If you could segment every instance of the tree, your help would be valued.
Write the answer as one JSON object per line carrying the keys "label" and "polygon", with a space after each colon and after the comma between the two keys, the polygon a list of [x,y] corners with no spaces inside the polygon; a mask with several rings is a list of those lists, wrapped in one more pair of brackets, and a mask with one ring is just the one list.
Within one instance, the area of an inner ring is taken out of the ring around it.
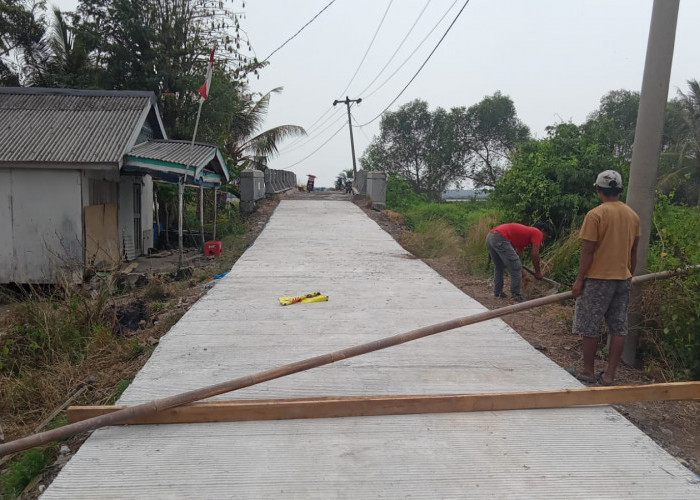
{"label": "tree", "polygon": [[363,155],[360,161],[365,170],[376,170],[394,174],[408,181],[415,192],[428,194],[432,197],[439,197],[440,193],[452,182],[458,181],[463,178],[463,167],[454,160],[454,133],[453,123],[448,113],[440,107],[431,113],[425,101],[416,100],[400,107],[397,111],[385,113],[382,117],[379,136],[375,138]]}
{"label": "tree", "polygon": [[80,34],[73,31],[67,19],[58,8],[53,8],[49,14],[45,32],[40,41],[34,45],[31,56],[24,57],[31,60],[26,66],[26,84],[31,86],[69,88],[94,88],[97,83],[88,52]]}
{"label": "tree", "polygon": [[533,223],[539,220],[550,220],[559,230],[568,230],[572,223],[579,221],[585,213],[596,205],[597,201],[592,185],[597,174],[602,170],[611,169],[626,173],[629,167],[627,163],[615,153],[614,128],[610,121],[597,122],[591,121],[581,126],[570,123],[562,123],[548,129],[548,137],[540,140],[531,140],[522,144],[513,155],[512,165],[497,182],[490,198],[496,202],[510,218],[526,223]]}
{"label": "tree", "polygon": [[43,16],[44,2],[40,1],[27,2],[20,0],[0,0],[0,84],[10,86],[17,86],[23,83],[24,78],[23,69],[26,62],[31,60],[36,47],[40,42],[45,32],[46,24]]}
{"label": "tree", "polygon": [[252,167],[264,170],[267,165],[267,158],[278,154],[278,143],[287,138],[297,136],[306,135],[304,128],[296,125],[281,125],[265,131],[259,132],[267,112],[272,94],[281,92],[282,88],[278,87],[265,94],[255,101],[252,97],[240,101],[241,106],[233,114],[228,117],[228,125],[221,140],[223,151],[230,157],[232,168],[240,170],[247,167]]}
{"label": "tree", "polygon": [[688,80],[688,92],[678,91],[679,98],[669,102],[667,108],[667,125],[665,130],[670,139],[670,145],[664,149],[660,166],[659,186],[666,191],[675,190],[677,200],[700,206],[700,83],[696,80]]}
{"label": "tree", "polygon": [[601,98],[599,108],[589,115],[588,121],[594,121],[601,122],[606,120],[610,120],[613,126],[611,139],[614,144],[615,153],[629,161],[631,157],[640,98],[639,92],[621,89],[608,92]]}
{"label": "tree", "polygon": [[235,0],[82,0],[73,18],[72,29],[83,43],[99,76],[97,83],[98,88],[152,90],[158,96],[164,124],[169,136],[183,139],[191,137],[190,117],[198,104],[196,90],[203,81],[210,51],[217,46],[216,58],[219,80],[216,84],[235,87],[250,74],[256,75],[259,69],[267,64],[245,56],[241,51],[242,46],[250,46],[240,30],[240,13],[234,11]]}
{"label": "tree", "polygon": [[491,96],[487,96],[480,102],[466,109],[462,107],[452,109],[451,116],[455,129],[455,162],[465,166],[464,176],[473,181],[476,187],[494,186],[498,178],[503,175],[510,163],[510,157],[517,145],[529,138],[529,128],[518,119],[513,100],[497,91]]}

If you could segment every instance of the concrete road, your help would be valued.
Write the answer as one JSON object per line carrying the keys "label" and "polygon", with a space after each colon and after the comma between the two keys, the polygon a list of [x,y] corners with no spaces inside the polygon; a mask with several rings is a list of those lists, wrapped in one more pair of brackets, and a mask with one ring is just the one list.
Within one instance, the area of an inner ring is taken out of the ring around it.
{"label": "concrete road", "polygon": [[[600,406],[584,408],[225,423],[113,427],[95,431],[48,489],[44,499],[111,498],[557,498],[700,499],[699,479],[611,407]],[[124,404],[139,403],[223,381],[320,354],[481,311],[483,307],[403,249],[350,201],[283,200],[264,230],[224,279],[197,302],[161,341],[152,357],[118,402]],[[466,393],[580,387],[578,382],[536,350],[500,320],[492,320],[222,395],[218,399],[380,394]],[[279,306],[278,296],[320,291],[330,296],[329,302]]]}

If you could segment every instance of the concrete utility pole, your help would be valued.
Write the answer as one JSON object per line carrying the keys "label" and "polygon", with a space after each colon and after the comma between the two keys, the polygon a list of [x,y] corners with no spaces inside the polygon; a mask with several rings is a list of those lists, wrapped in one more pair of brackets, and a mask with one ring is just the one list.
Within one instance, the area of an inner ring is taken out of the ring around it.
{"label": "concrete utility pole", "polygon": [[[646,270],[658,167],[671,70],[679,5],[679,0],[654,0],[648,42],[638,115],[635,132],[627,199],[627,204],[640,216],[641,226],[641,233],[638,249],[636,275],[644,274]],[[630,317],[630,331],[626,338],[622,359],[628,365],[635,365],[638,340],[638,331],[636,327],[640,321],[640,313],[633,313]],[[637,309],[640,303],[641,295],[639,289],[634,289],[631,298],[632,310]]]}
{"label": "concrete utility pole", "polygon": [[352,157],[353,167],[353,182],[356,182],[357,171],[356,167],[356,163],[352,125],[350,110],[350,103],[354,102],[358,104],[363,100],[360,98],[351,100],[347,95],[345,101],[334,100],[333,104],[334,106],[340,103],[345,103],[347,107],[349,130],[350,128],[350,136]]}

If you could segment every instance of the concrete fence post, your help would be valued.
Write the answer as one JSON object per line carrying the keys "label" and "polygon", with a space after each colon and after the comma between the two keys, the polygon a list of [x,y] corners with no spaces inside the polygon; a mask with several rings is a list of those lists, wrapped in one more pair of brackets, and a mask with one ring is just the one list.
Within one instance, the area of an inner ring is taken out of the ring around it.
{"label": "concrete fence post", "polygon": [[273,188],[271,180],[272,176],[272,170],[268,169],[264,171],[265,192],[267,194],[269,194],[273,192]]}
{"label": "concrete fence post", "polygon": [[385,209],[386,203],[386,194],[387,176],[385,172],[373,172],[367,172],[366,177],[366,192],[372,203],[372,208],[379,210]]}
{"label": "concrete fence post", "polygon": [[255,202],[265,196],[265,180],[264,173],[259,170],[243,170],[240,175],[240,186],[241,196],[240,207],[242,212],[247,214],[252,213],[255,209]]}

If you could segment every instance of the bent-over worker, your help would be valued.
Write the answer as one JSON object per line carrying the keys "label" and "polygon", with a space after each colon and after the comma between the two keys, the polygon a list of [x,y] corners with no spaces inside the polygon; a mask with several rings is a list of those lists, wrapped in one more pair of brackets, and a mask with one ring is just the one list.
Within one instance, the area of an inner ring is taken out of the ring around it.
{"label": "bent-over worker", "polygon": [[521,255],[525,248],[531,244],[531,257],[536,277],[539,281],[543,277],[541,271],[539,250],[543,240],[552,233],[551,227],[546,222],[539,222],[531,226],[515,223],[502,224],[491,229],[486,239],[486,244],[494,264],[494,297],[506,298],[506,294],[503,291],[504,268],[510,274],[510,289],[512,299],[520,303],[524,300],[521,294],[522,270]]}

